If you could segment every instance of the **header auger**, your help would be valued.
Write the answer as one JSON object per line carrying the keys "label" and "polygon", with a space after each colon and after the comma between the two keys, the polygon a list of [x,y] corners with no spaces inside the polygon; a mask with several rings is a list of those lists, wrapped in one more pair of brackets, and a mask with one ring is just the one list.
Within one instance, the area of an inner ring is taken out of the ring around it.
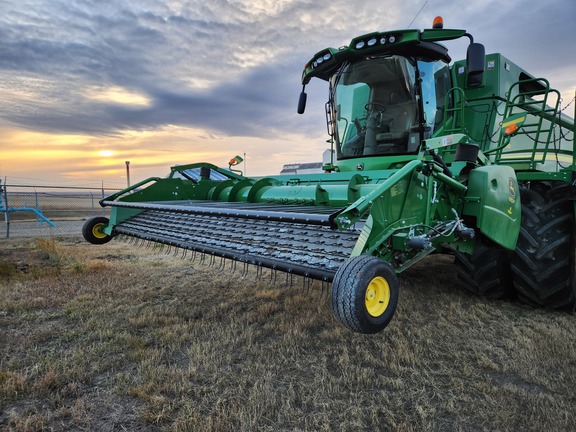
{"label": "header auger", "polygon": [[[304,67],[298,112],[304,113],[306,102],[305,85],[314,77],[328,82],[329,97],[325,112],[334,156],[322,174],[286,175],[250,178],[231,168],[242,160],[232,159],[227,170],[207,163],[174,166],[167,178],[151,178],[101,200],[101,205],[111,207],[110,220],[99,218],[87,221],[82,233],[88,241],[99,245],[120,234],[257,266],[332,283],[331,300],[334,316],[353,332],[372,333],[380,331],[392,320],[398,300],[398,275],[431,253],[454,254],[459,274],[467,289],[478,295],[494,298],[517,295],[520,300],[537,306],[574,310],[576,306],[574,208],[576,196],[574,121],[560,112],[560,96],[543,78],[535,78],[500,54],[489,54],[464,30],[444,29],[438,24],[433,29],[374,32],[354,38],[348,46],[319,51]],[[446,48],[439,43],[464,37],[470,40],[466,59],[452,63]]]}

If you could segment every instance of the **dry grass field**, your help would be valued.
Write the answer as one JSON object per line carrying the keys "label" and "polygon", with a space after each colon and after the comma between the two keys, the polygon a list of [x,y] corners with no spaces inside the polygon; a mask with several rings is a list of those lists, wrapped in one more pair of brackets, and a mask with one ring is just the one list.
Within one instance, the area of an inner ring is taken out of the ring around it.
{"label": "dry grass field", "polygon": [[576,431],[576,316],[537,310],[511,302],[488,301],[470,296],[459,288],[450,256],[432,257],[401,275],[401,297],[396,317],[384,332],[371,336],[353,334],[336,323],[330,312],[328,299],[315,282],[305,294],[300,280],[292,288],[284,286],[282,277],[273,287],[267,278],[256,280],[254,271],[245,276],[202,263],[115,241],[103,246],[91,246],[78,239],[0,240],[0,429],[10,431],[70,430],[111,431],[472,431]]}

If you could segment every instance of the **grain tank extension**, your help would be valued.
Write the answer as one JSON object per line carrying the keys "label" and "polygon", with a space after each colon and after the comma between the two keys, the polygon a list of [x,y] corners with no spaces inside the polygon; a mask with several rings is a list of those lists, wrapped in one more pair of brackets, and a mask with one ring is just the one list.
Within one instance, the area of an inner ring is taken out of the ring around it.
{"label": "grain tank extension", "polygon": [[[117,236],[128,236],[257,266],[332,283],[331,302],[334,316],[353,332],[374,333],[383,330],[393,317],[398,299],[398,275],[431,253],[452,253],[464,286],[473,293],[490,298],[517,296],[521,301],[545,308],[576,309],[574,210],[576,195],[574,121],[560,110],[560,96],[544,78],[536,78],[499,53],[485,55],[484,47],[464,30],[445,29],[438,23],[433,29],[374,32],[354,38],[347,47],[322,49],[307,63],[301,77],[304,88],[313,77],[327,82],[329,91],[326,118],[334,157],[321,174],[285,175],[251,178],[231,169],[204,163],[175,166],[166,178],[150,178],[101,200],[101,206],[110,206],[110,218],[97,217],[85,222],[82,235],[91,243],[102,244]],[[452,63],[444,42],[466,37],[470,41],[466,59]],[[303,87],[297,111],[304,113],[307,96]]]}

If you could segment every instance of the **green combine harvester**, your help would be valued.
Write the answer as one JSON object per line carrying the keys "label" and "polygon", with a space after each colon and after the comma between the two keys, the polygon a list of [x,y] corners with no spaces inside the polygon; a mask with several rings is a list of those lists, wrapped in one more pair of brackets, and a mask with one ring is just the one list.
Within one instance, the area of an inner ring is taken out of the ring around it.
{"label": "green combine harvester", "polygon": [[[422,31],[413,29],[370,33],[354,38],[347,47],[322,49],[304,67],[298,112],[303,114],[306,102],[305,86],[314,77],[327,81],[329,89],[326,116],[333,153],[333,161],[323,166],[324,173],[250,178],[231,168],[239,159],[232,160],[227,169],[204,162],[172,167],[167,178],[153,177],[103,199],[101,205],[110,207],[110,219],[99,217],[88,220],[82,230],[87,241],[100,245],[121,234],[251,265],[331,283],[331,303],[334,316],[351,331],[373,334],[384,329],[393,317],[398,301],[398,275],[431,253],[452,254],[466,288],[482,297],[501,298],[513,295],[534,306],[573,311],[576,306],[574,217],[576,194],[574,121],[560,112],[561,95],[544,78],[536,78],[500,54],[488,54],[465,30],[445,29],[437,19],[433,28]],[[465,37],[470,40],[466,60],[452,62],[444,42]]]}

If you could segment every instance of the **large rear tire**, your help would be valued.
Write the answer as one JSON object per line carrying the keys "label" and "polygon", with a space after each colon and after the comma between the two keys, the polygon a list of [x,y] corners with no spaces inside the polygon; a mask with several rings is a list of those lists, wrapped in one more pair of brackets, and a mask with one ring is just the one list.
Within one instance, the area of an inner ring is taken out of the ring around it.
{"label": "large rear tire", "polygon": [[455,251],[455,261],[458,271],[458,277],[465,289],[472,294],[485,298],[494,299],[510,298],[514,292],[510,265],[511,259],[511,252],[485,239],[482,239],[471,254]]}
{"label": "large rear tire", "polygon": [[514,277],[514,284],[520,300],[531,305],[554,309],[563,309],[574,311],[576,307],[575,258],[574,206],[573,201],[569,199],[570,185],[554,181],[551,186],[546,184],[537,184],[531,189],[521,189],[522,214],[520,234],[512,263],[512,269]]}
{"label": "large rear tire", "polygon": [[337,320],[350,330],[361,333],[370,334],[382,331],[389,323],[393,317],[397,306],[399,293],[398,284],[398,279],[392,267],[386,262],[374,256],[360,256],[349,259],[338,270],[333,281],[331,295],[332,310]]}
{"label": "large rear tire", "polygon": [[104,244],[110,241],[112,237],[102,231],[109,223],[109,219],[105,217],[100,216],[96,216],[89,219],[85,222],[82,228],[82,233],[85,240],[92,244]]}

